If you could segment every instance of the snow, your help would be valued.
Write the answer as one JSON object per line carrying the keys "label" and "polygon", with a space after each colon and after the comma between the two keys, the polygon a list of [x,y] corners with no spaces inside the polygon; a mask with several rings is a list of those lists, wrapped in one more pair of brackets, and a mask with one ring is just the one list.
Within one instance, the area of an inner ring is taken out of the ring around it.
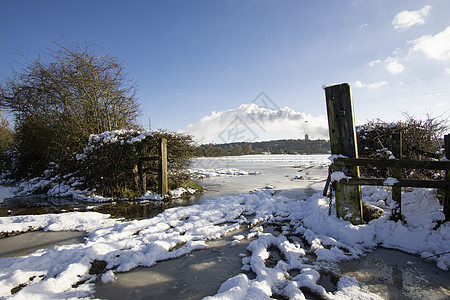
{"label": "snow", "polygon": [[189,169],[189,172],[196,177],[200,178],[213,177],[227,177],[232,176],[253,175],[257,175],[261,173],[257,171],[246,171],[235,168],[215,168],[209,169],[195,168],[191,168],[193,169]]}
{"label": "snow", "polygon": [[330,84],[326,84],[322,85],[322,89],[325,89],[333,86],[340,85],[340,83],[328,83]]}
{"label": "snow", "polygon": [[[156,131],[149,131],[127,130],[122,129],[120,130],[108,131],[98,134],[92,134],[89,138],[88,144],[91,145],[94,143],[99,143],[104,144],[111,143],[115,143],[119,142],[122,143],[126,141],[131,144],[142,141],[144,139],[148,136],[152,135]],[[128,136],[134,136],[132,139],[128,140]]]}
{"label": "snow", "polygon": [[399,182],[396,178],[390,177],[388,178],[385,180],[384,179],[383,185],[388,186],[392,186],[397,183]]}
{"label": "snow", "polygon": [[70,230],[81,231],[91,231],[103,226],[113,226],[117,221],[109,218],[110,216],[106,214],[102,214],[95,212],[69,212],[71,213],[59,214],[31,215],[4,217],[0,218],[1,232],[9,232],[35,230],[43,229],[45,231],[66,231]]}
{"label": "snow", "polygon": [[[285,197],[273,189],[265,189],[243,194],[221,196],[196,205],[168,209],[154,217],[142,220],[127,221],[120,219],[110,219],[108,215],[90,212],[4,217],[0,218],[0,228],[1,232],[24,231],[42,229],[47,231],[80,230],[89,232],[84,243],[54,247],[37,251],[25,256],[0,259],[0,297],[54,299],[92,297],[94,292],[94,282],[98,279],[105,283],[114,281],[117,273],[126,272],[138,266],[152,266],[160,261],[176,258],[207,247],[208,241],[221,238],[226,234],[248,228],[247,232],[233,235],[232,246],[249,239],[248,253],[242,255],[242,273],[225,281],[215,295],[205,299],[270,299],[274,293],[293,299],[306,299],[302,289],[306,289],[325,299],[380,299],[377,295],[369,292],[354,278],[343,276],[339,279],[336,292],[329,292],[319,283],[322,272],[338,261],[355,259],[378,246],[401,250],[432,260],[440,269],[449,270],[450,264],[450,223],[443,223],[437,228],[438,223],[445,218],[435,190],[429,189],[416,189],[402,194],[402,211],[406,222],[394,222],[389,219],[391,210],[395,204],[390,195],[390,187],[362,187],[363,201],[384,211],[381,217],[363,225],[356,226],[336,216],[334,204],[329,216],[329,199],[317,193],[304,201]],[[104,261],[107,267],[98,274],[90,272],[93,261]],[[273,250],[281,254],[271,265],[267,263]],[[275,223],[281,228],[278,233],[267,229]],[[10,290],[21,287],[13,296]],[[252,278],[246,274],[250,271],[256,275]]]}
{"label": "snow", "polygon": [[171,197],[176,199],[181,197],[185,194],[189,194],[191,195],[195,193],[196,191],[197,190],[188,187],[186,188],[180,187],[170,191]]}
{"label": "snow", "polygon": [[336,171],[331,174],[331,181],[334,182],[338,182],[343,179],[347,179],[348,181],[349,177],[347,176],[346,176],[344,172],[340,171]]}

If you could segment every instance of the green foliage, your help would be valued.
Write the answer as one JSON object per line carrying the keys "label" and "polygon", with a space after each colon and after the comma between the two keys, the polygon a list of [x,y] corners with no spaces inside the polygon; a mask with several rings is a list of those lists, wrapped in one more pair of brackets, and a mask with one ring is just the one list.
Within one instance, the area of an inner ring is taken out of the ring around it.
{"label": "green foliage", "polygon": [[204,190],[204,188],[202,186],[195,182],[191,181],[184,181],[186,182],[182,183],[180,187],[182,187],[186,189],[189,188],[193,189],[199,192],[203,192]]}

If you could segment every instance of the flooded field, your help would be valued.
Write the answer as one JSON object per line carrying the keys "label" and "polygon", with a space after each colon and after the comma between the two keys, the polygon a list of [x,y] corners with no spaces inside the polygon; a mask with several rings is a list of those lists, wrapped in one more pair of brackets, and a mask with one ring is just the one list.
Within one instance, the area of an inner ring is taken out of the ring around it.
{"label": "flooded field", "polygon": [[[46,198],[37,196],[6,200],[0,208],[0,215],[39,214],[74,211],[95,211],[109,214],[113,217],[140,220],[150,218],[171,207],[196,205],[218,197],[246,193],[260,189],[270,189],[274,194],[286,196],[291,199],[304,200],[323,189],[328,170],[326,156],[310,159],[306,156],[273,157],[269,159],[262,156],[233,158],[195,159],[193,167],[204,170],[204,174],[208,174],[207,170],[228,169],[237,169],[251,172],[252,175],[222,176],[205,176],[197,181],[207,190],[203,194],[183,199],[175,199],[169,203],[142,201],[120,201],[92,204],[71,202],[66,199]],[[223,282],[242,272],[242,258],[249,255],[247,248],[251,240],[246,238],[237,243],[232,243],[237,235],[248,236],[249,227],[243,227],[220,238],[206,241],[207,247],[173,259],[162,260],[150,267],[138,267],[126,272],[115,272],[116,280],[104,284],[99,278],[95,283],[95,297],[103,299],[122,299],[126,298],[143,299],[197,299],[216,294]],[[335,266],[331,272],[321,274],[318,283],[331,293],[336,292],[338,279],[342,276],[354,277],[368,290],[385,299],[448,299],[450,295],[450,274],[437,268],[434,262],[424,261],[418,256],[391,249],[378,248],[359,259],[341,262]],[[85,232],[48,232],[36,231],[0,239],[0,257],[12,257],[30,254],[36,250],[48,248],[56,245],[79,244],[84,243]],[[274,267],[280,259],[274,251],[268,260]],[[307,299],[321,299],[316,294],[304,292]],[[273,228],[264,226],[263,231],[277,235]],[[255,275],[248,271],[248,278],[252,279]],[[315,264],[313,255],[311,255],[311,264]],[[276,294],[277,299],[287,299]],[[299,274],[289,274],[293,277]]]}
{"label": "flooded field", "polygon": [[[76,211],[93,211],[108,214],[115,218],[122,217],[129,220],[148,218],[154,216],[168,208],[179,206],[185,206],[203,203],[207,200],[220,196],[247,193],[254,190],[269,187],[279,191],[285,195],[299,199],[305,199],[323,188],[327,174],[327,155],[310,156],[294,155],[274,155],[268,156],[261,155],[257,156],[228,157],[214,158],[199,158],[193,160],[193,168],[210,170],[215,169],[236,169],[253,172],[257,175],[246,175],[215,177],[204,177],[196,181],[205,188],[205,192],[201,194],[175,199],[169,202],[133,200],[117,200],[100,203],[88,203],[72,199],[48,197],[41,195],[24,196],[7,199],[0,205],[0,216],[58,213]],[[317,156],[321,163],[317,166]]]}

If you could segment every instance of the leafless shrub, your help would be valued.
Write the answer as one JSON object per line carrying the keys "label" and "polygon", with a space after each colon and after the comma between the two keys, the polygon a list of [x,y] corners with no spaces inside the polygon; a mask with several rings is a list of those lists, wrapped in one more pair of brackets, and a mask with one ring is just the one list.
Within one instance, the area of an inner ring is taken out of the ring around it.
{"label": "leafless shrub", "polygon": [[12,76],[1,82],[0,105],[15,114],[15,162],[13,170],[17,178],[38,176],[44,172],[50,162],[56,162],[65,172],[74,166],[73,155],[81,151],[87,142],[89,135],[111,130],[137,128],[136,120],[140,113],[140,107],[135,96],[135,83],[129,80],[121,61],[109,55],[96,55],[92,46],[57,44],[54,49],[49,49],[34,61],[25,58],[25,62],[18,71],[14,70]]}
{"label": "leafless shrub", "polygon": [[[394,133],[401,133],[402,139],[402,158],[414,160],[435,160],[442,156],[443,136],[448,128],[448,119],[439,118],[428,116],[426,120],[417,120],[410,116],[405,114],[407,120],[397,122],[389,123],[379,120],[371,121],[364,125],[357,128],[357,132],[358,152],[360,157],[377,158],[388,159],[392,154],[392,142],[391,135]],[[405,178],[434,178],[440,174],[433,170],[426,170],[422,171],[416,170],[404,170],[402,176]],[[369,168],[361,168],[361,173],[363,176],[388,177],[392,175],[390,170]]]}

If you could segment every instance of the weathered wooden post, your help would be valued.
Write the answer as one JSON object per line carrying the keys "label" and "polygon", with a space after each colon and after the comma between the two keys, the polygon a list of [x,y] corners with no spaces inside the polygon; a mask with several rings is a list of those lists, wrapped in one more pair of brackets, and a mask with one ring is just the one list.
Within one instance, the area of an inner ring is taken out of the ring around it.
{"label": "weathered wooden post", "polygon": [[147,188],[146,189],[147,177],[146,172],[145,172],[143,167],[143,163],[142,159],[139,159],[138,166],[139,185],[139,188],[142,193],[145,193]]}
{"label": "weathered wooden post", "polygon": [[[445,191],[445,195],[443,211],[444,211],[446,221],[450,221],[450,190],[447,188]],[[444,138],[445,156],[449,161],[450,159],[450,135],[445,135]],[[446,169],[446,181],[450,182],[450,171]]]}
{"label": "weathered wooden post", "polygon": [[[392,199],[396,202],[396,207],[392,210],[391,217],[394,221],[402,220],[403,219],[401,211],[401,187],[397,186],[392,186]],[[393,133],[391,137],[392,141],[392,152],[396,159],[402,159],[402,148],[401,133]],[[392,176],[397,179],[401,179],[402,173],[402,168],[392,168]]]}
{"label": "weathered wooden post", "polygon": [[159,167],[158,176],[159,192],[162,197],[166,197],[164,196],[167,195],[168,191],[167,170],[167,142],[166,138],[161,138],[160,140],[159,153]]}
{"label": "weathered wooden post", "polygon": [[[331,150],[331,154],[342,155],[352,158],[358,158],[356,135],[356,131],[354,123],[353,101],[350,87],[348,83],[343,84],[329,85],[323,87],[325,91],[328,117]],[[337,216],[349,220],[355,225],[363,223],[362,199],[360,185],[346,185],[343,183],[335,182],[335,189]],[[359,167],[352,167],[334,166],[334,171],[342,171],[348,176],[355,177],[359,177]]]}
{"label": "weathered wooden post", "polygon": [[140,192],[140,184],[139,167],[138,168],[139,161],[138,163],[134,165],[133,170],[135,185],[135,190]]}

